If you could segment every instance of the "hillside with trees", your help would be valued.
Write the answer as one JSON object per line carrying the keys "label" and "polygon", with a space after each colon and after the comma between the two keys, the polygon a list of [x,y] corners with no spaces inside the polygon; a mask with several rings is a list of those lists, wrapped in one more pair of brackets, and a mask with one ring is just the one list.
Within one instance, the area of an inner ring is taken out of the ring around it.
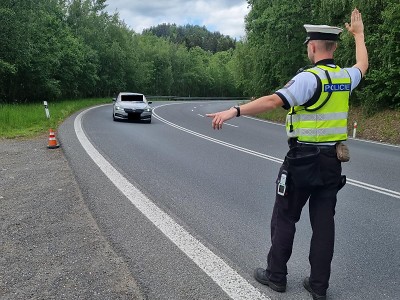
{"label": "hillside with trees", "polygon": [[[263,1],[247,0],[250,10],[246,20],[246,37],[240,41],[236,41],[227,36],[210,32],[204,27],[193,25],[160,24],[139,34],[130,29],[120,18],[118,14],[110,14],[105,11],[107,0],[1,0],[0,5],[1,38],[0,49],[0,103],[23,103],[47,100],[110,96],[122,90],[137,91],[150,95],[203,96],[259,96],[272,92],[287,82],[300,67],[309,64],[304,44],[305,34],[304,23],[334,25],[344,28],[344,23],[349,21],[352,8],[357,7],[362,12],[365,24],[366,42],[370,58],[370,68],[362,84],[352,97],[352,103],[363,106],[367,112],[373,112],[381,108],[400,108],[400,95],[398,84],[400,77],[400,4],[398,0],[371,0],[367,1],[323,0],[309,1],[267,0]],[[354,40],[344,29],[335,58],[339,65],[350,66],[355,63]]]}
{"label": "hillside with trees", "polygon": [[178,26],[175,24],[166,24],[165,23],[150,28],[143,31],[143,34],[152,34],[158,37],[164,38],[176,44],[183,44],[189,49],[196,47],[199,47],[206,51],[210,51],[213,53],[234,49],[236,44],[236,40],[217,32],[209,32],[205,26],[192,25],[188,24],[183,26]]}

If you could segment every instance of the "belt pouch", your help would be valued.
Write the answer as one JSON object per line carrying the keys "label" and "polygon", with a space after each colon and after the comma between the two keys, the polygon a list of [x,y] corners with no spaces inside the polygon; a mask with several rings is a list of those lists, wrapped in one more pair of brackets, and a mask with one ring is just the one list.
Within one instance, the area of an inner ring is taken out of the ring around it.
{"label": "belt pouch", "polygon": [[308,188],[322,186],[323,182],[321,178],[319,157],[320,153],[320,148],[313,146],[296,146],[289,150],[286,157],[288,163],[288,167],[289,173],[293,182],[296,187],[303,188]]}
{"label": "belt pouch", "polygon": [[337,156],[337,158],[342,162],[348,162],[350,159],[350,155],[348,146],[342,143],[343,142],[339,142],[335,145]]}

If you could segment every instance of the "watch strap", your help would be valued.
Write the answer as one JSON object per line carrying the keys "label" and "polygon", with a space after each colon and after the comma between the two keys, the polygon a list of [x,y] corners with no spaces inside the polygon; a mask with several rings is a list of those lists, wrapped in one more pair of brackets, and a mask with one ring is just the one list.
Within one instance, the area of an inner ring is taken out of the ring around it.
{"label": "watch strap", "polygon": [[240,110],[240,106],[239,105],[236,105],[232,107],[235,108],[237,111],[236,117],[239,117],[241,114]]}

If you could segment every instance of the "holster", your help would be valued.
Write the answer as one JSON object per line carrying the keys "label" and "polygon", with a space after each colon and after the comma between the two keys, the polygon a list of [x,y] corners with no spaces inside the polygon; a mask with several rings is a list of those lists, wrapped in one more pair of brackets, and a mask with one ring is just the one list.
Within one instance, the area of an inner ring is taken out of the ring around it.
{"label": "holster", "polygon": [[342,189],[345,185],[347,181],[347,179],[345,175],[341,175],[341,179],[339,184],[338,191]]}

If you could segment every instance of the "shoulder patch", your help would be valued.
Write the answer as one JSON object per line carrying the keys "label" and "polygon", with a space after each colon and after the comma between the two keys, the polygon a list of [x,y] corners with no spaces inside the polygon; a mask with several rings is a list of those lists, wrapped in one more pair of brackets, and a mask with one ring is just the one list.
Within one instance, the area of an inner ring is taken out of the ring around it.
{"label": "shoulder patch", "polygon": [[284,88],[288,88],[296,81],[294,80],[290,80],[289,83],[288,81],[284,87]]}

